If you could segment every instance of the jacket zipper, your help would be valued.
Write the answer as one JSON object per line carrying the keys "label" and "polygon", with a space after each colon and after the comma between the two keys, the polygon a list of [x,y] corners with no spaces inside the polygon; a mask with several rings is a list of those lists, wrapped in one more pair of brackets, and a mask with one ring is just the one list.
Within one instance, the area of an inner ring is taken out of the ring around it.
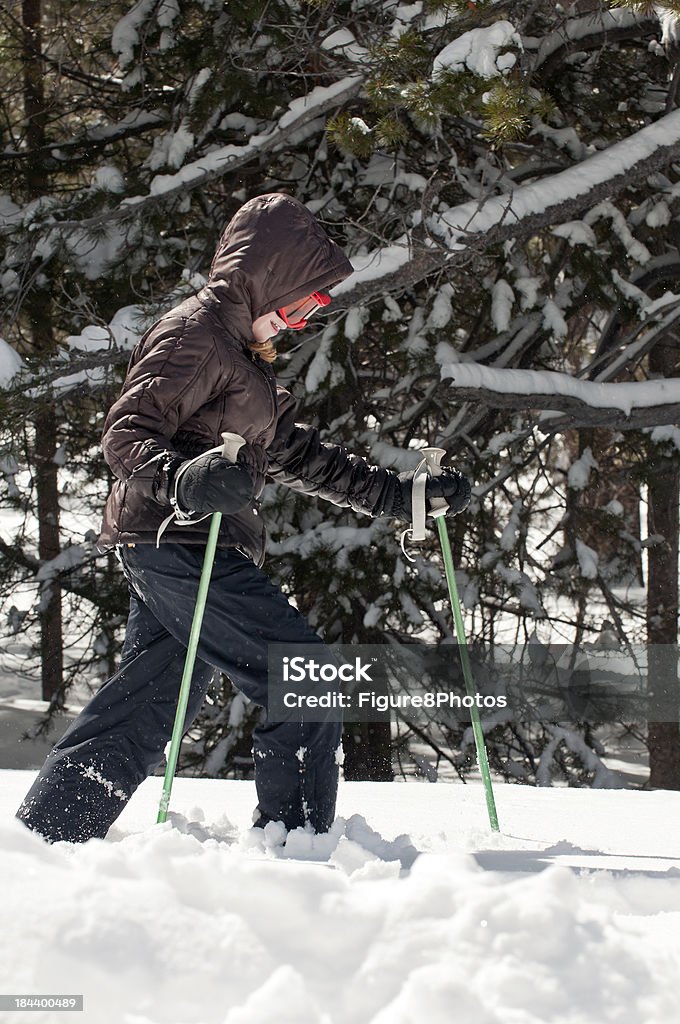
{"label": "jacket zipper", "polygon": [[[260,437],[264,438],[267,432],[275,421],[277,409],[276,392],[275,384],[271,375],[263,370],[255,363],[256,367],[265,377],[269,389],[272,402],[272,416],[264,429],[260,433]],[[255,362],[255,358],[253,358],[253,362]]]}

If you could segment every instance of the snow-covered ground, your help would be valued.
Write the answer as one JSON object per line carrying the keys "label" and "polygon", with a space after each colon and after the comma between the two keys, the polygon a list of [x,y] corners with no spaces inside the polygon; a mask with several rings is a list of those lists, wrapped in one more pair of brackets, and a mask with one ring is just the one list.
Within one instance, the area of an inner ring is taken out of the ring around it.
{"label": "snow-covered ground", "polygon": [[[33,776],[29,771],[2,771],[1,775],[2,993],[84,994],[84,1013],[32,1012],[31,1020],[123,1024],[563,1024],[659,1024],[676,1019],[680,977],[680,793],[496,787],[501,835],[489,831],[482,790],[478,785],[345,783],[341,787],[337,822],[328,838],[294,833],[283,848],[275,825],[259,835],[248,828],[255,795],[251,783],[178,778],[173,791],[173,823],[154,825],[161,779],[146,780],[105,841],[49,846],[11,818]],[[7,1013],[2,1021],[25,1021],[18,1013]]]}

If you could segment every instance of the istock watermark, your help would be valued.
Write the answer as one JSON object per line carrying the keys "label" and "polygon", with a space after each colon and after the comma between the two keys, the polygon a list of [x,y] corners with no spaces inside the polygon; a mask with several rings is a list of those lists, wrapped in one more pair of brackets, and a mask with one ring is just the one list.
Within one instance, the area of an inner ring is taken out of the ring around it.
{"label": "istock watermark", "polygon": [[371,683],[372,679],[369,673],[371,664],[362,664],[361,657],[355,657],[353,665],[348,663],[336,664],[334,660],[328,661],[317,661],[314,656],[306,658],[302,655],[291,657],[284,655],[282,659],[282,676],[284,682],[364,682]]}
{"label": "istock watermark", "polygon": [[448,646],[445,651],[418,649],[417,656],[414,648],[376,645],[272,645],[269,650],[269,721],[311,721],[334,720],[359,721],[388,721],[393,715],[430,717],[432,711],[457,711],[466,714],[472,706],[489,710],[506,708],[507,700],[504,694],[485,692],[466,693],[455,650]]}
{"label": "istock watermark", "polygon": [[474,688],[466,687],[456,643],[446,642],[439,645],[412,644],[358,645],[271,645],[269,651],[269,722],[334,720],[384,722],[397,716],[407,719],[468,721],[471,707],[494,717],[496,722],[653,722],[678,721],[678,648],[672,645],[607,649],[597,644],[567,645],[563,644],[483,645],[469,647]]}

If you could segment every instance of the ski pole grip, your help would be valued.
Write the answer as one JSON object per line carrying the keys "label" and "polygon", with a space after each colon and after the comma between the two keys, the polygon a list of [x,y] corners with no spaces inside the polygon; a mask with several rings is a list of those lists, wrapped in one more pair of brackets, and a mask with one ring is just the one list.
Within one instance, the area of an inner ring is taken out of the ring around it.
{"label": "ski pole grip", "polygon": [[442,471],[441,464],[441,460],[446,454],[446,450],[438,447],[429,447],[421,450],[421,453],[426,462],[429,475],[433,477],[440,475]]}
{"label": "ski pole grip", "polygon": [[246,442],[244,438],[238,434],[230,432],[223,432],[221,436],[223,440],[222,457],[233,463],[236,463],[239,450]]}

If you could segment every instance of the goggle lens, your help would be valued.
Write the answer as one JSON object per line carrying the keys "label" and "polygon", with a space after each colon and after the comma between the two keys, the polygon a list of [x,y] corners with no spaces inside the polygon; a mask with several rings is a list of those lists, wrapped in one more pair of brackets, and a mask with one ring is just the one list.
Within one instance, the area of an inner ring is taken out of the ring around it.
{"label": "goggle lens", "polygon": [[308,296],[278,309],[277,312],[288,328],[295,330],[300,330],[307,326],[308,318],[320,308],[328,306],[331,301],[331,297],[325,293],[315,292]]}

